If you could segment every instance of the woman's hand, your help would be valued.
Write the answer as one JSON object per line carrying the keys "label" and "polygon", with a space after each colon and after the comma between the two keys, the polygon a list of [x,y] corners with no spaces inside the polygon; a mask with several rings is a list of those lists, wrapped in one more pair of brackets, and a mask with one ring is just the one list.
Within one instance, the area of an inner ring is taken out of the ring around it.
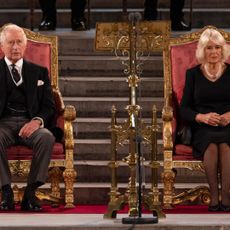
{"label": "woman's hand", "polygon": [[228,112],[223,114],[219,117],[221,118],[219,125],[223,126],[227,126],[230,122],[230,112]]}
{"label": "woman's hand", "polygon": [[[219,114],[212,112],[211,113],[203,114],[197,114],[195,120],[200,123],[204,123],[212,126],[216,126],[220,125],[221,120],[221,116]],[[229,117],[230,119],[230,115],[229,113]]]}

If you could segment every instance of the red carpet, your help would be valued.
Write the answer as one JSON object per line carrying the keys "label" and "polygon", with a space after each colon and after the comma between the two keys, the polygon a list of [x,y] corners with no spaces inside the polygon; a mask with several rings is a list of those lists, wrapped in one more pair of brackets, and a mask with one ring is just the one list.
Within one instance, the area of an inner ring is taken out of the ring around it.
{"label": "red carpet", "polygon": [[[43,207],[43,211],[38,213],[49,214],[104,214],[107,210],[107,206],[105,205],[76,205],[76,207],[71,209],[67,209],[62,206],[56,208],[52,208],[52,207],[48,205],[44,205]],[[223,212],[208,212],[208,209],[206,205],[191,205],[187,206],[183,205],[178,205],[174,208],[169,210],[163,210],[165,214],[215,214],[219,213],[223,214]],[[28,212],[22,211],[21,211],[19,206],[17,206],[15,211],[6,212],[0,211],[0,213],[28,213]],[[128,208],[127,206],[122,210],[118,211],[118,213],[128,213]],[[143,213],[151,213],[147,210],[143,210]],[[36,213],[34,212],[30,212],[31,213]]]}

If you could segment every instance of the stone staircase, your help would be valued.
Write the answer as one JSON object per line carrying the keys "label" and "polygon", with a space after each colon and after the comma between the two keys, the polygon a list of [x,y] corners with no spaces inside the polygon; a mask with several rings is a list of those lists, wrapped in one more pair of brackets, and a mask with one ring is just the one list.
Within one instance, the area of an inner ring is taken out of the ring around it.
{"label": "stone staircase", "polygon": [[[78,204],[84,203],[91,204],[107,203],[110,186],[110,170],[107,165],[110,159],[110,134],[109,130],[111,115],[111,106],[115,105],[118,112],[118,122],[124,122],[128,117],[125,107],[129,102],[129,90],[121,63],[112,53],[106,52],[98,52],[94,50],[95,29],[93,29],[97,21],[117,21],[121,18],[122,14],[121,0],[91,0],[91,25],[92,29],[84,32],[70,31],[70,18],[69,1],[61,0],[57,1],[58,9],[58,30],[45,33],[59,36],[59,73],[60,77],[59,84],[60,89],[64,97],[65,104],[71,104],[75,106],[77,111],[77,118],[74,124],[75,140],[75,167],[78,173],[77,180],[75,184],[76,202]],[[163,82],[162,57],[160,53],[156,53],[151,55],[144,65],[144,69],[138,89],[138,104],[142,106],[141,116],[146,123],[150,122],[152,105],[156,105],[158,110],[158,123],[160,127],[162,122],[160,117],[163,104]],[[227,1],[223,0],[218,1],[214,0],[209,0],[202,1],[194,0],[193,27],[203,27],[204,25],[211,24],[221,27],[229,27],[230,23],[228,6]],[[0,12],[0,26],[6,23],[11,22],[16,23],[24,27],[30,27],[30,19],[27,1],[19,0],[9,0],[6,2],[2,2]],[[204,176],[197,173],[192,174],[185,170],[179,170],[177,178],[177,188],[182,191],[185,186],[193,187],[199,183],[205,183]],[[118,173],[119,185],[120,190],[122,193],[127,185],[129,175],[129,171],[128,166],[121,162]],[[169,19],[168,1],[163,0],[159,2],[159,19]],[[143,0],[128,1],[128,11],[143,11]],[[128,155],[128,146],[118,147],[118,159],[121,160]],[[34,17],[35,21],[35,27],[39,24],[41,16],[41,12],[36,1],[36,8]],[[158,147],[159,159],[162,160],[162,146],[161,133],[159,133]],[[150,151],[149,146],[142,145],[142,151],[147,160]],[[150,176],[150,171],[147,167],[146,172],[146,187],[149,188]],[[188,19],[188,13],[189,1],[186,1],[185,15]],[[159,181],[162,168],[159,169]],[[173,37],[179,34],[174,32]],[[158,187],[163,188],[160,182]],[[187,184],[189,176],[189,185]]]}

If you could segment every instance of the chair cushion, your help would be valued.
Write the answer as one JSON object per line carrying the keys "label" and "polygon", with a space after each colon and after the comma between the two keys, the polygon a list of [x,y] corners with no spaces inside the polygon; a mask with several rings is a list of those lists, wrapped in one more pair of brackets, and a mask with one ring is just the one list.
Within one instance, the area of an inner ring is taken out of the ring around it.
{"label": "chair cushion", "polygon": [[[31,148],[22,145],[18,145],[16,146],[12,146],[8,148],[7,149],[8,159],[11,160],[28,160],[32,159],[33,152]],[[54,146],[51,158],[51,160],[60,159],[65,159],[64,148],[62,143],[58,143],[56,142]]]}
{"label": "chair cushion", "polygon": [[192,154],[192,147],[190,146],[179,144],[178,143],[175,147],[174,155],[175,154],[174,156],[173,154],[173,160],[195,160],[195,159]]}

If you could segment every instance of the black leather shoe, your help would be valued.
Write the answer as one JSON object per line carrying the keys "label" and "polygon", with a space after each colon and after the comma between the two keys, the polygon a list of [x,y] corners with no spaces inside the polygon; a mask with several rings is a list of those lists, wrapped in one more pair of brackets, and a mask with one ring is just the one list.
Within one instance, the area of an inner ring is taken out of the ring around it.
{"label": "black leather shoe", "polygon": [[222,204],[220,206],[220,210],[224,212],[230,212],[230,205],[226,205]]}
{"label": "black leather shoe", "polygon": [[38,212],[42,211],[42,208],[41,207],[37,202],[35,197],[32,197],[29,199],[24,196],[21,204],[21,210],[24,211],[29,211]]}
{"label": "black leather shoe", "polygon": [[192,29],[182,21],[178,21],[180,22],[172,22],[172,30],[175,31],[188,31]]}
{"label": "black leather shoe", "polygon": [[44,20],[40,23],[39,28],[39,30],[42,31],[46,31],[55,30],[56,28],[56,23],[51,21]]}
{"label": "black leather shoe", "polygon": [[5,211],[14,210],[15,208],[13,196],[13,193],[12,188],[11,190],[6,192],[2,192],[2,200],[0,204],[0,210]]}
{"label": "black leather shoe", "polygon": [[83,20],[77,21],[78,20],[73,20],[72,23],[72,30],[75,31],[82,31],[86,30],[86,26],[84,21]]}
{"label": "black leather shoe", "polygon": [[212,212],[216,212],[221,210],[220,207],[220,205],[218,204],[216,205],[210,206],[208,207],[208,211]]}

